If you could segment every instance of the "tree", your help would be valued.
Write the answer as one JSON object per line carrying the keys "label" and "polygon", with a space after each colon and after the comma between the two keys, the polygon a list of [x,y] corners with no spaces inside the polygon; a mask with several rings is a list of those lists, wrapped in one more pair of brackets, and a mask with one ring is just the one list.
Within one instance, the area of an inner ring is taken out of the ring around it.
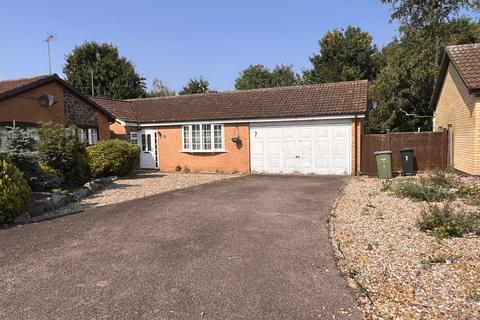
{"label": "tree", "polygon": [[378,70],[375,57],[377,49],[373,42],[373,38],[368,32],[364,32],[359,28],[349,26],[345,31],[337,29],[327,32],[319,42],[320,48],[320,53],[309,58],[313,66],[312,69],[303,71],[303,79],[305,83],[323,83],[355,80],[374,79]]}
{"label": "tree", "polygon": [[296,85],[299,81],[299,76],[293,71],[293,67],[290,65],[277,65],[271,70],[265,66],[260,64],[255,65],[251,65],[241,72],[235,81],[235,88],[238,90],[244,90],[262,88],[280,87]]}
{"label": "tree", "polygon": [[209,86],[209,82],[206,80],[201,78],[195,79],[190,79],[188,82],[182,89],[179,93],[179,95],[194,94],[207,93],[210,91]]}
{"label": "tree", "polygon": [[153,87],[151,91],[146,95],[149,97],[154,97],[171,96],[175,96],[176,92],[167,87],[162,80],[158,79],[154,79],[153,83]]}
{"label": "tree", "polygon": [[[385,3],[391,3],[394,7],[392,18],[397,19],[401,22],[400,37],[392,42],[382,51],[380,59],[383,65],[377,79],[370,85],[370,99],[377,101],[377,108],[370,112],[366,130],[370,133],[384,132],[388,129],[395,131],[414,131],[418,128],[431,131],[433,111],[430,105],[430,100],[433,93],[435,80],[439,71],[440,58],[444,51],[446,46],[480,41],[480,26],[478,22],[465,17],[456,16],[461,8],[465,8],[465,1],[426,1],[408,0],[402,1],[380,0]],[[406,116],[406,112],[418,116]]]}
{"label": "tree", "polygon": [[66,56],[66,62],[62,70],[70,83],[84,94],[88,95],[92,95],[92,71],[93,73],[93,83],[94,95],[120,99],[137,98],[145,95],[145,78],[141,77],[136,71],[132,62],[128,60],[124,57],[120,57],[119,52],[117,47],[111,44],[104,43],[100,44],[94,41],[84,43],[80,46],[75,47],[71,53]]}

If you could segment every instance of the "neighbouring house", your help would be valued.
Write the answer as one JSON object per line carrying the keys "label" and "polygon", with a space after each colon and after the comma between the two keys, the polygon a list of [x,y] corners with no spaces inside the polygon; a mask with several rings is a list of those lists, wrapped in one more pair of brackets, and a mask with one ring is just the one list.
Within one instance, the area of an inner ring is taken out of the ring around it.
{"label": "neighbouring house", "polygon": [[449,129],[449,162],[454,168],[463,172],[476,175],[480,174],[480,44],[473,44],[450,46],[446,48],[431,103],[432,108],[435,109],[434,130],[439,131]]}
{"label": "neighbouring house", "polygon": [[245,172],[340,174],[353,174],[360,171],[361,141],[364,119],[367,109],[368,80],[336,83],[190,95],[126,100],[116,100],[94,97],[94,101],[116,117],[116,123],[111,126],[112,137],[123,138],[141,146],[141,167],[170,171],[185,169],[202,172]]}
{"label": "neighbouring house", "polygon": [[0,81],[0,150],[4,147],[7,137],[5,133],[8,127],[15,126],[34,130],[42,123],[51,122],[64,125],[74,125],[80,128],[80,137],[85,143],[94,144],[99,140],[110,139],[110,124],[114,123],[115,119],[112,114],[87,97],[79,92],[57,75],[40,76],[20,79]]}

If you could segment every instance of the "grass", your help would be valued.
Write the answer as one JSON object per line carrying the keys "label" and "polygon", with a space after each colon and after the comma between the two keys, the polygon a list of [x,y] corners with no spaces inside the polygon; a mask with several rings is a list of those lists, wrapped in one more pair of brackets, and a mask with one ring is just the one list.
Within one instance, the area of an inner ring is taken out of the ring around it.
{"label": "grass", "polygon": [[435,205],[428,206],[422,213],[418,222],[419,228],[423,231],[430,231],[439,238],[461,237],[467,234],[473,233],[474,234],[480,235],[480,211],[476,211],[463,213],[454,213],[451,205],[448,203],[442,207]]}

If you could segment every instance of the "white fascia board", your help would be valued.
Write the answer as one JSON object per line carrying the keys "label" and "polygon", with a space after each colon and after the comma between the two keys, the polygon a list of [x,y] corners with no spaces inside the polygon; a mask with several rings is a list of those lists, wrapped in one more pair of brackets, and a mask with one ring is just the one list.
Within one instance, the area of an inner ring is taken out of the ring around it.
{"label": "white fascia board", "polygon": [[286,118],[280,118],[258,119],[246,119],[226,120],[198,121],[176,122],[172,122],[144,123],[136,124],[142,127],[148,127],[169,126],[173,126],[195,124],[202,124],[206,123],[213,124],[217,123],[221,124],[238,123],[247,123],[270,122],[275,122],[298,121],[326,120],[351,119],[358,118],[358,119],[366,117],[363,113],[358,115],[349,115],[327,116],[306,117]]}

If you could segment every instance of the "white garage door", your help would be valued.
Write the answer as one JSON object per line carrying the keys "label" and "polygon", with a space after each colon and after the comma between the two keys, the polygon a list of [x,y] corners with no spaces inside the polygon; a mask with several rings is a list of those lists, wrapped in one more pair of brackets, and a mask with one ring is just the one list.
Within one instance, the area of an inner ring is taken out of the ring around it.
{"label": "white garage door", "polygon": [[263,123],[252,124],[250,130],[252,172],[279,173],[304,173],[327,174],[351,174],[351,131],[351,121],[301,121],[303,122]]}

